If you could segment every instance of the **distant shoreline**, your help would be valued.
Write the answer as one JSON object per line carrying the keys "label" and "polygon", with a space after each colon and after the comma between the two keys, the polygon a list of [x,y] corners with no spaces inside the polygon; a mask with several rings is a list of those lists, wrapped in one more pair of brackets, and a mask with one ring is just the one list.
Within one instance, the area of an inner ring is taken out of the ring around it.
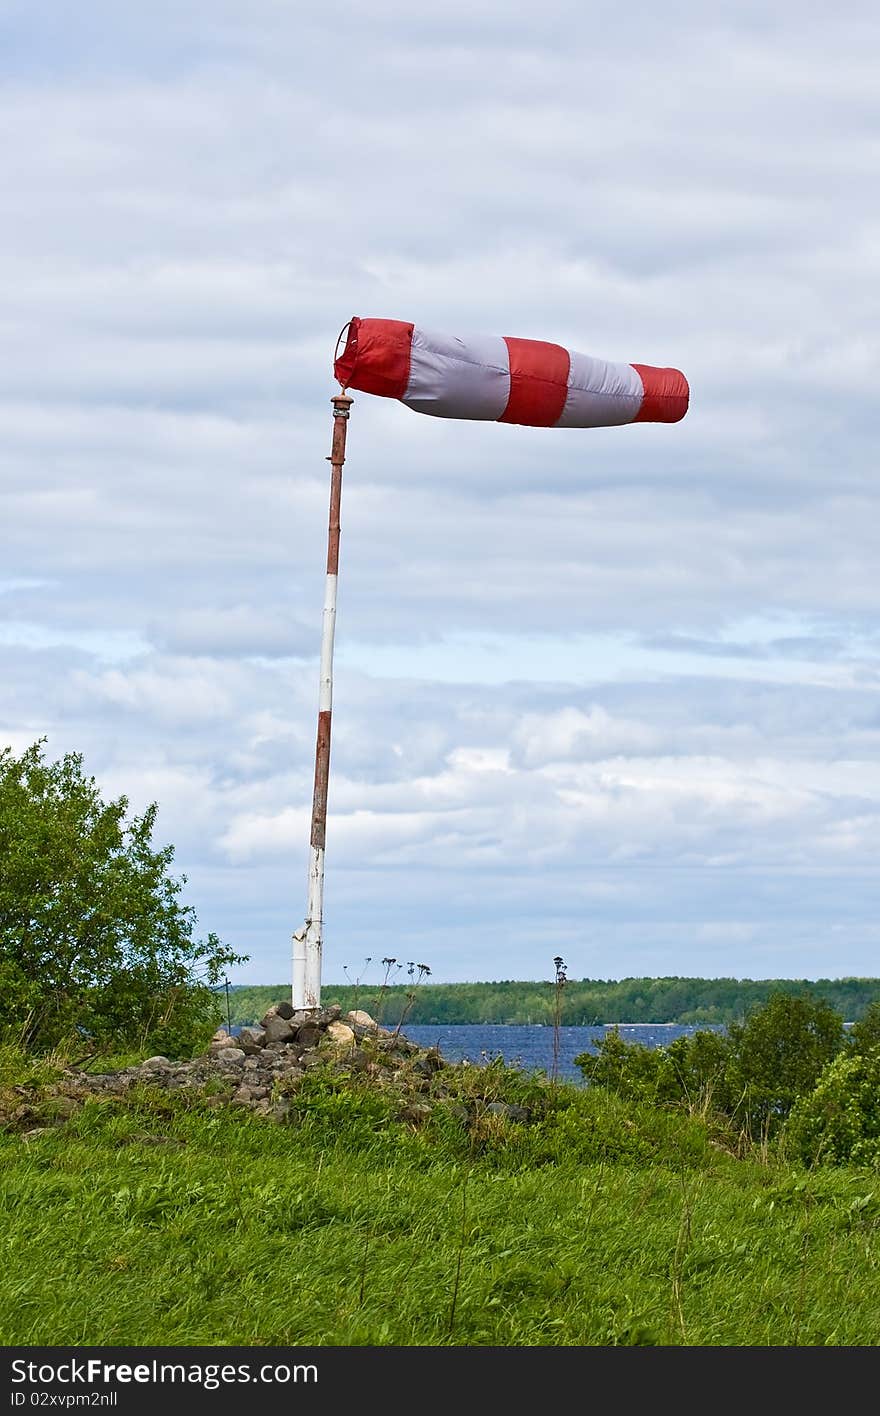
{"label": "distant shoreline", "polygon": [[[738,980],[733,978],[631,977],[618,981],[568,978],[558,992],[552,980],[442,984],[428,978],[418,982],[417,965],[397,964],[389,973],[375,965],[379,977],[341,985],[324,984],[320,998],[323,1005],[338,1004],[342,1011],[364,1010],[384,1025],[552,1025],[556,1017],[562,1026],[607,1028],[644,1026],[719,1027],[742,1021],[776,992],[827,1002],[843,1019],[859,1021],[873,1002],[880,1001],[880,978]],[[274,985],[230,985],[228,1000],[230,1021],[240,1024],[255,1024],[272,1004],[290,998],[290,983]],[[225,1012],[226,999],[221,995],[217,1002]]]}

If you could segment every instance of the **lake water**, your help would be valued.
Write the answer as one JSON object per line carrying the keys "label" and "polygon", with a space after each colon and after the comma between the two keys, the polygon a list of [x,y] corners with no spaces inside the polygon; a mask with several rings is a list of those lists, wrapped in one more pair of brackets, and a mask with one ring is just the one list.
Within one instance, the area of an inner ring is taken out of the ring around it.
{"label": "lake water", "polygon": [[[552,1075],[554,1027],[547,1025],[472,1025],[405,1025],[402,1031],[412,1041],[422,1046],[438,1046],[442,1056],[451,1061],[467,1060],[476,1064],[484,1063],[500,1056],[507,1062],[531,1070],[541,1069]],[[582,1081],[582,1075],[573,1060],[580,1053],[596,1050],[596,1044],[613,1026],[617,1026],[623,1040],[653,1047],[666,1045],[678,1037],[698,1031],[698,1025],[660,1024],[620,1024],[599,1026],[564,1026],[559,1029],[558,1077],[576,1081]],[[702,1024],[701,1028],[706,1031],[710,1025]]]}

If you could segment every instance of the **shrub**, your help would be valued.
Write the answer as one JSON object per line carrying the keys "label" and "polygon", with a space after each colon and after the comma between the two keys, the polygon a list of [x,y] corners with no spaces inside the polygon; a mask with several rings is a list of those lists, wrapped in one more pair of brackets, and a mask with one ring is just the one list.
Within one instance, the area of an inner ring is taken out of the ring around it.
{"label": "shrub", "polygon": [[848,1045],[855,1053],[865,1054],[880,1044],[880,1001],[874,1000],[868,1006],[861,1019],[853,1025],[848,1034]]}
{"label": "shrub", "polygon": [[864,1052],[841,1052],[826,1066],[814,1090],[798,1100],[792,1109],[786,1133],[796,1153],[808,1163],[827,1161],[880,1166],[880,1046]]}
{"label": "shrub", "polygon": [[809,1094],[815,1086],[824,1068],[845,1046],[843,1019],[825,1000],[776,992],[741,1024],[731,1024],[728,1029],[730,1056],[726,1073],[731,1098],[739,1098],[734,1104],[746,1127],[755,1135],[773,1133],[788,1115],[798,1098]]}
{"label": "shrub", "polygon": [[598,1044],[596,1052],[579,1054],[574,1060],[588,1083],[608,1089],[629,1100],[668,1101],[681,1099],[681,1091],[665,1048],[650,1048],[643,1044],[625,1042],[616,1027],[607,1031]]}
{"label": "shrub", "polygon": [[600,1042],[596,1054],[583,1053],[575,1059],[586,1080],[633,1100],[678,1105],[723,1117],[756,1139],[776,1132],[798,1099],[811,1093],[826,1065],[846,1046],[843,1019],[825,1000],[776,992],[741,1024],[730,1024],[725,1034],[704,1030],[677,1039],[667,1047],[651,1049],[641,1044],[625,1044],[615,1028]]}
{"label": "shrub", "polygon": [[170,875],[173,847],[153,848],[151,841],[157,809],[154,803],[140,816],[129,817],[126,796],[105,803],[93,779],[84,776],[81,755],[70,753],[54,763],[45,762],[42,738],[17,757],[7,748],[0,751],[0,1030],[44,1051],[75,1032],[97,1047],[150,1045],[170,1054],[192,1051],[218,1023],[220,1014],[212,989],[228,964],[242,961],[211,933],[203,943],[193,939],[194,911],[179,899],[184,881]]}

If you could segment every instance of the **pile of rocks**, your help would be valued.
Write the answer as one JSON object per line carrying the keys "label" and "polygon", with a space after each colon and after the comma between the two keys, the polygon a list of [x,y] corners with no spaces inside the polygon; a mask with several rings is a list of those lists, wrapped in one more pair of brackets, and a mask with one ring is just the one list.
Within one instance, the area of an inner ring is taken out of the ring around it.
{"label": "pile of rocks", "polygon": [[366,1011],[350,1011],[343,1016],[340,1006],[298,1012],[284,1001],[270,1007],[257,1026],[241,1028],[236,1036],[219,1029],[204,1055],[184,1062],[157,1055],[135,1066],[108,1073],[94,1073],[71,1069],[49,1086],[14,1086],[5,1101],[0,1093],[0,1128],[11,1124],[17,1131],[65,1122],[91,1095],[122,1096],[145,1084],[171,1092],[193,1094],[212,1106],[232,1105],[283,1122],[295,1108],[295,1094],[308,1070],[322,1067],[338,1073],[357,1073],[396,1096],[399,1117],[419,1125],[440,1101],[465,1125],[483,1116],[521,1122],[532,1119],[529,1108],[504,1102],[470,1085],[465,1100],[455,1082],[455,1072],[469,1064],[445,1062],[437,1048],[421,1048],[399,1031],[382,1028]]}
{"label": "pile of rocks", "polygon": [[72,1073],[80,1086],[91,1092],[122,1094],[145,1082],[170,1091],[201,1091],[209,1101],[244,1106],[254,1112],[284,1119],[291,1107],[285,1095],[295,1092],[298,1080],[311,1068],[325,1066],[338,1071],[363,1071],[385,1082],[394,1082],[404,1068],[414,1078],[427,1078],[446,1065],[436,1048],[420,1048],[398,1032],[382,1028],[368,1013],[358,1010],[343,1014],[338,1004],[319,1010],[297,1011],[288,1002],[272,1005],[257,1026],[244,1027],[234,1036],[221,1029],[215,1034],[207,1054],[190,1061],[173,1061],[163,1056],[151,1057],[137,1066],[106,1074]]}

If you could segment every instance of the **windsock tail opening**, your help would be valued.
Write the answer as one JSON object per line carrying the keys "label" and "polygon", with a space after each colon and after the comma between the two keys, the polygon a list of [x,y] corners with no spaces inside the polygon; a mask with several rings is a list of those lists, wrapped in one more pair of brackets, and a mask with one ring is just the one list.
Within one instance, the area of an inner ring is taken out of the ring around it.
{"label": "windsock tail opening", "polygon": [[634,368],[641,378],[644,390],[642,405],[634,421],[672,423],[680,421],[688,411],[689,401],[689,386],[685,377],[679,370],[672,368],[658,368],[634,363]]}

